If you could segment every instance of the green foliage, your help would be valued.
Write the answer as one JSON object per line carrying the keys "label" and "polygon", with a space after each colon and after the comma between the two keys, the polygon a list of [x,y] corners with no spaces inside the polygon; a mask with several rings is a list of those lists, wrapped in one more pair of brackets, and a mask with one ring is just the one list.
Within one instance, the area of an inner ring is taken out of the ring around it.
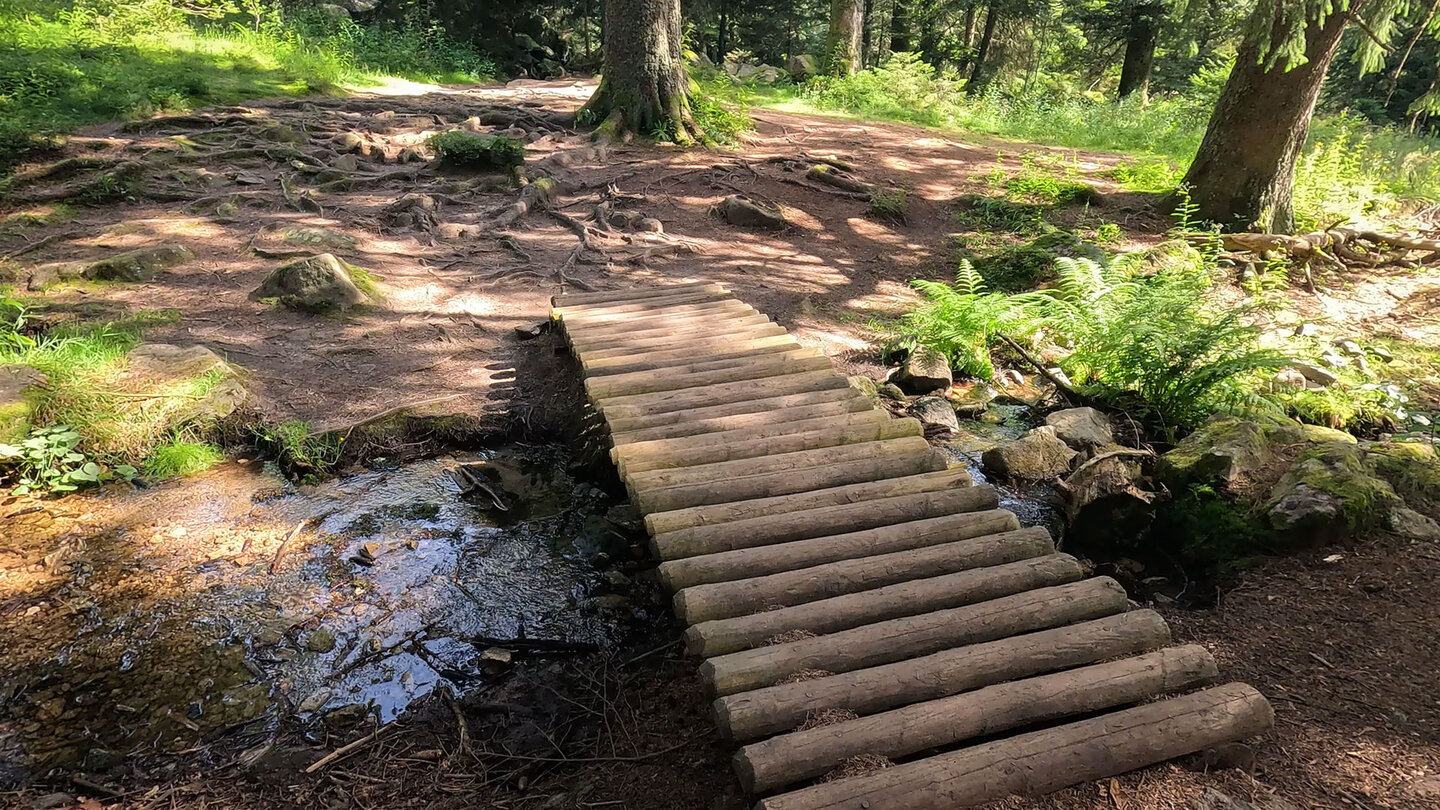
{"label": "green foliage", "polygon": [[328,434],[313,434],[311,423],[301,420],[290,420],[276,425],[259,428],[256,433],[257,439],[271,448],[278,454],[281,465],[303,477],[313,476],[329,470],[340,461],[344,438]]}
{"label": "green foliage", "polygon": [[[245,25],[233,25],[209,12],[225,10],[223,4],[182,4],[159,0],[80,0],[70,3],[40,1],[32,4],[0,3],[0,172],[53,143],[53,134],[88,124],[264,96],[295,95],[332,91],[344,85],[367,83],[392,75],[431,81],[476,81],[493,75],[493,65],[472,49],[460,45],[433,26],[410,22],[397,26],[362,26],[343,16],[308,7],[288,17],[269,4],[254,4]],[[208,10],[197,16],[186,12]]]}
{"label": "green foliage", "polygon": [[15,484],[10,493],[17,495],[34,493],[54,495],[61,495],[99,483],[115,475],[128,478],[134,475],[135,469],[127,465],[118,465],[110,472],[76,449],[84,437],[68,424],[33,429],[19,445],[0,444],[0,471]]}
{"label": "green foliage", "polygon": [[975,259],[975,266],[988,287],[1002,292],[1013,293],[1031,289],[1053,277],[1057,257],[1051,250],[1033,243],[1007,246],[989,255]]}
{"label": "green foliage", "polygon": [[523,164],[525,156],[524,144],[512,137],[501,135],[483,135],[463,130],[451,130],[431,135],[427,143],[443,164],[451,167],[475,170],[495,170],[506,171]]}
{"label": "green foliage", "polygon": [[907,192],[903,189],[893,189],[878,187],[871,193],[866,212],[877,219],[905,224],[907,217]]}
{"label": "green foliage", "polygon": [[961,260],[954,285],[917,279],[912,284],[924,295],[926,302],[902,318],[903,333],[951,358],[953,367],[964,374],[984,379],[994,377],[994,366],[990,354],[990,345],[997,335],[1024,322],[1023,312],[1005,294],[987,291],[984,282],[969,260]]}
{"label": "green foliage", "polygon": [[1036,235],[1044,230],[1043,214],[1045,206],[1031,203],[1015,202],[1002,197],[972,196],[963,200],[968,206],[959,213],[960,222],[974,229],[985,231],[998,231],[1022,235]]}
{"label": "green foliage", "polygon": [[706,87],[697,83],[693,86],[689,99],[691,114],[697,126],[712,143],[719,144],[733,144],[738,142],[740,135],[753,129],[754,125],[746,105],[739,102],[725,103],[719,96],[708,91]]}
{"label": "green foliage", "polygon": [[35,339],[26,332],[30,309],[24,302],[6,295],[0,298],[0,346],[7,346],[14,350],[23,350],[35,346]]}
{"label": "green foliage", "polygon": [[1096,227],[1094,234],[1094,241],[1101,244],[1113,244],[1117,243],[1122,239],[1123,233],[1121,228],[1117,223],[1109,222],[1104,222]]}
{"label": "green foliage", "polygon": [[1244,567],[1249,560],[1275,551],[1278,541],[1271,530],[1252,517],[1247,504],[1225,497],[1208,485],[1192,485],[1159,508],[1150,533],[1151,537],[1168,545],[1174,545],[1187,560],[1232,568]]}
{"label": "green foliage", "polygon": [[212,444],[175,439],[155,448],[141,465],[146,475],[156,478],[190,475],[206,470],[223,460],[223,456],[220,450]]}
{"label": "green foliage", "polygon": [[1098,196],[1093,188],[1076,179],[1075,168],[1060,161],[1048,160],[1032,152],[1023,156],[1020,171],[1007,177],[1001,169],[996,169],[992,184],[1001,185],[1008,194],[1027,202],[1052,205],[1063,205],[1081,202],[1093,202]]}
{"label": "green foliage", "polygon": [[1115,168],[1105,172],[1105,176],[1115,181],[1127,190],[1146,193],[1168,193],[1175,190],[1185,175],[1185,168],[1165,158],[1143,157],[1132,161],[1122,161]]}

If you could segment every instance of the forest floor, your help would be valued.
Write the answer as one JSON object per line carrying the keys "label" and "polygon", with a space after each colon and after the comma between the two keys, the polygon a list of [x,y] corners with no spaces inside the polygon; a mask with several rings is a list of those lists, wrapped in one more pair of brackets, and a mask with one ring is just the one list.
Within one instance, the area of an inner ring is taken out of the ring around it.
{"label": "forest floor", "polygon": [[[599,148],[548,123],[545,111],[574,111],[592,84],[519,82],[505,88],[439,89],[429,94],[257,102],[139,127],[98,127],[73,138],[66,152],[108,172],[126,166],[144,181],[101,203],[65,204],[77,180],[59,173],[15,188],[0,237],[0,252],[21,287],[34,269],[163,242],[184,243],[197,257],[139,285],[74,281],[31,285],[41,318],[112,318],[137,310],[176,309],[179,318],[146,331],[146,341],[207,345],[245,370],[259,420],[298,420],[337,430],[398,409],[474,419],[492,446],[573,442],[582,398],[576,372],[549,336],[525,339],[516,331],[545,320],[550,296],[565,289],[634,286],[658,280],[719,281],[850,373],[880,377],[882,327],[915,302],[910,279],[950,279],[962,244],[1008,239],[977,225],[965,196],[989,194],[1023,163],[1059,164],[1101,193],[1093,205],[1047,206],[1046,222],[1088,233],[1118,223],[1121,250],[1158,243],[1169,225],[1153,197],[1121,191],[1105,176],[1121,157],[970,138],[911,126],[756,112],[757,130],[737,149],[687,150],[640,143]],[[0,796],[0,806],[248,807],[741,808],[748,805],[728,767],[729,747],[713,736],[706,705],[657,591],[634,587],[624,631],[603,651],[525,657],[459,698],[418,699],[378,736],[286,720],[257,737],[250,729],[164,755],[147,752],[124,762],[88,760],[52,775],[26,772],[14,740],[79,722],[60,704],[0,724],[0,780],[25,775],[32,785]],[[1207,786],[1272,810],[1297,808],[1422,808],[1440,805],[1440,635],[1440,549],[1378,537],[1268,562],[1243,574],[1206,610],[1163,609],[1178,639],[1212,649],[1225,677],[1251,682],[1274,701],[1278,723],[1239,770],[1201,761],[1168,764],[1044,797],[1003,803],[1008,808],[1155,810],[1188,809]],[[224,527],[243,526],[270,497],[253,482],[230,486],[231,464],[194,482],[169,482],[134,500],[102,493],[38,505],[12,499],[0,506],[0,637],[26,640],[0,652],[0,694],[13,709],[42,685],[26,674],[68,659],[70,635],[96,626],[96,615],[145,614],[184,602],[196,605],[185,621],[214,622],[213,592],[183,581],[221,559],[253,574],[277,602],[304,579],[272,579],[294,511],[271,514],[263,561]],[[603,203],[660,220],[663,234],[618,230],[577,237],[573,220],[533,213],[499,235],[486,225],[516,194],[482,177],[440,173],[427,162],[400,162],[428,131],[453,127],[485,108],[509,117],[531,140],[527,163],[560,181],[558,210],[583,221]],[[1435,345],[1440,326],[1427,303],[1440,293],[1440,277],[1355,278],[1316,295],[1290,290],[1289,323],[1315,319],[1358,335],[1387,335]],[[331,252],[374,275],[384,302],[339,318],[308,315],[248,300],[298,227],[326,236]],[[862,201],[806,179],[803,170],[820,157],[851,163],[863,181],[908,192],[904,222],[875,219]],[[782,206],[790,226],[776,233],[736,229],[711,212],[720,198],[737,193]],[[349,132],[364,146],[345,183],[323,187],[308,164],[336,165]],[[168,536],[158,515],[205,510],[204,531]],[[327,616],[365,612],[328,569]],[[134,567],[174,586],[163,597],[132,594]],[[62,545],[92,547],[79,566],[55,566],[50,556]],[[421,193],[440,203],[432,219],[394,206]],[[102,549],[143,534],[147,550],[110,560]],[[80,684],[123,689],[128,664]],[[359,738],[352,754],[304,773],[324,754]],[[336,500],[385,481],[383,476],[316,496]],[[89,578],[115,585],[76,608]],[[370,454],[405,455],[408,436]]]}

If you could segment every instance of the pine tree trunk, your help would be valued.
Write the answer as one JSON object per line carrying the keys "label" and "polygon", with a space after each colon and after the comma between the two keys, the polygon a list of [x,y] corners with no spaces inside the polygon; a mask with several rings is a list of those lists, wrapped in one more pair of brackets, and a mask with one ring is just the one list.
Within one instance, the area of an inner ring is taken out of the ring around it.
{"label": "pine tree trunk", "polygon": [[829,33],[827,38],[826,71],[832,75],[849,76],[860,69],[862,40],[864,0],[832,0]]}
{"label": "pine tree trunk", "polygon": [[911,0],[894,0],[894,4],[890,27],[890,40],[889,49],[891,53],[907,52],[911,50],[910,31],[911,27],[910,14],[910,6]]}
{"label": "pine tree trunk", "polygon": [[986,60],[993,40],[998,16],[997,3],[992,0],[987,9],[983,31],[976,53],[970,76],[965,87],[967,93],[974,94],[983,89],[988,80],[985,71]]}
{"label": "pine tree trunk", "polygon": [[717,64],[721,64],[725,59],[729,49],[728,30],[730,26],[729,15],[729,0],[721,0],[718,21],[717,44],[719,57],[715,60]]}
{"label": "pine tree trunk", "polygon": [[1154,62],[1157,39],[1164,5],[1147,5],[1133,6],[1131,20],[1126,33],[1126,45],[1118,90],[1118,98],[1123,99],[1135,92],[1140,92],[1143,98],[1147,91],[1151,72]]}
{"label": "pine tree trunk", "polygon": [[689,80],[683,65],[679,0],[606,0],[602,81],[581,112],[583,117],[602,122],[596,133],[597,138],[608,139],[631,133],[649,134],[662,133],[681,144],[705,138],[691,117],[688,99]]}
{"label": "pine tree trunk", "polygon": [[[1290,232],[1295,224],[1292,200],[1294,172],[1327,68],[1331,63],[1351,13],[1338,10],[1321,20],[1311,22],[1305,31],[1305,63],[1286,72],[1284,63],[1267,67],[1261,60],[1257,37],[1250,33],[1241,44],[1235,66],[1219,98],[1196,157],[1184,179],[1200,217],[1219,224],[1227,230],[1259,229],[1269,232]],[[1282,42],[1286,32],[1278,18],[1272,25],[1272,40]],[[1272,4],[1261,4],[1256,14],[1274,13]]]}

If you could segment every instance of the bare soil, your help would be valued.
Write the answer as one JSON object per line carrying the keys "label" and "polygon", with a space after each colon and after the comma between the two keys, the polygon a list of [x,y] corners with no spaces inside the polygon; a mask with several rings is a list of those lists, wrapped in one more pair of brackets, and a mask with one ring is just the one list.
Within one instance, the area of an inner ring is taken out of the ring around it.
{"label": "bare soil", "polygon": [[[447,89],[426,95],[263,102],[209,113],[210,121],[96,129],[72,141],[66,154],[142,163],[148,193],[79,208],[67,223],[0,230],[0,255],[11,255],[21,282],[35,264],[90,259],[158,241],[182,241],[199,256],[144,285],[60,284],[42,293],[58,312],[103,303],[107,311],[176,308],[181,318],[146,335],[148,340],[208,345],[246,369],[259,395],[256,408],[265,420],[301,419],[335,429],[396,410],[474,419],[477,437],[573,438],[579,405],[573,370],[547,339],[521,340],[514,330],[545,320],[550,295],[568,290],[696,280],[718,281],[854,373],[881,374],[873,318],[891,319],[915,301],[908,281],[953,274],[958,198],[981,191],[999,155],[1064,151],[1105,195],[1098,210],[1057,209],[1046,215],[1066,226],[1093,215],[1122,224],[1135,244],[1155,242],[1167,224],[1150,199],[1113,188],[1103,175],[1119,158],[1020,144],[987,142],[915,127],[758,112],[756,132],[737,150],[680,150],[645,143],[593,149],[584,136],[530,126],[530,162],[560,180],[559,210],[583,221],[602,201],[657,218],[665,233],[597,232],[586,246],[564,219],[533,213],[502,233],[486,225],[516,194],[487,178],[441,172],[430,164],[396,162],[428,132],[461,125],[477,109],[573,111],[593,85],[521,82],[506,88]],[[363,728],[328,734],[295,728],[268,749],[224,741],[99,774],[65,770],[0,796],[0,806],[29,807],[56,790],[60,807],[231,807],[743,808],[749,804],[728,769],[729,747],[716,739],[692,667],[674,645],[680,631],[659,618],[652,632],[604,653],[523,659],[499,686],[456,702],[439,696],[419,703],[373,740]],[[1165,611],[1178,639],[1212,649],[1225,676],[1257,685],[1276,705],[1277,728],[1253,746],[1253,761],[1171,763],[1042,798],[1005,801],[1005,808],[1153,810],[1188,808],[1207,786],[1266,807],[1273,794],[1306,809],[1440,807],[1440,608],[1440,550],[1379,538],[1264,563],[1204,611]],[[276,261],[253,250],[293,250],[278,235],[296,226],[321,227],[356,240],[332,252],[376,274],[384,304],[342,316],[311,316],[247,299]],[[1429,302],[1440,285],[1415,278],[1396,296],[1368,287],[1300,301],[1305,317],[1341,318],[1367,333],[1434,335]],[[298,151],[328,165],[339,155],[333,139],[354,132],[374,146],[347,191],[320,189],[304,170],[265,154],[270,121],[306,135]],[[877,220],[860,201],[806,180],[800,167],[819,155],[852,163],[863,181],[909,192],[905,223]],[[12,626],[66,583],[13,587],[48,551],[40,546],[9,550],[0,598]],[[792,226],[780,232],[747,231],[724,223],[710,211],[722,197],[737,193],[781,206]],[[392,225],[384,210],[409,192],[445,197],[432,227]],[[303,768],[357,738],[355,752],[308,775]],[[12,531],[27,504],[0,505],[0,527]],[[40,193],[67,180],[34,184]]]}

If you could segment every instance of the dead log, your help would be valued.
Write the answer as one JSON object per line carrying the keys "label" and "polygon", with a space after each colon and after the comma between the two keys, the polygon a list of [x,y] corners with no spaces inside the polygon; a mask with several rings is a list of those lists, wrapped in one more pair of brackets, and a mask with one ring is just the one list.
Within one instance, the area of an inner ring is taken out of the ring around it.
{"label": "dead log", "polygon": [[[612,430],[612,439],[617,446],[638,442],[697,435],[826,416],[836,416],[875,409],[870,399],[857,394],[847,397],[838,395],[800,403],[784,410],[752,412],[698,418],[692,421],[658,425],[617,433]],[[759,471],[749,471],[744,474],[757,474]]]}
{"label": "dead log", "polygon": [[1068,671],[993,685],[971,692],[912,705],[884,713],[788,734],[745,747],[733,759],[742,784],[751,792],[765,792],[826,773],[854,755],[875,754],[896,760],[923,751],[1051,720],[1087,714],[1207,685],[1219,678],[1214,659],[1202,646],[1189,645]]}
{"label": "dead log", "polygon": [[689,628],[685,635],[689,653],[707,657],[753,648],[766,640],[796,630],[824,635],[906,616],[974,604],[1024,592],[1078,581],[1086,574],[1080,562],[1067,554],[1053,554],[1043,557],[916,580],[738,617],[702,622]]}
{"label": "dead log", "polygon": [[[746,442],[814,431],[847,429],[874,425],[892,421],[891,416],[886,412],[871,408],[832,418],[814,418],[768,423],[705,434],[658,439],[620,444],[612,449],[610,455],[623,475],[670,467],[689,467],[754,457],[747,453],[737,454],[726,447]],[[644,459],[655,459],[653,463]]]}
{"label": "dead log", "polygon": [[868,197],[874,193],[874,186],[857,180],[836,169],[833,165],[826,163],[813,166],[806,173],[807,178],[853,194],[861,195]]}
{"label": "dead log", "polygon": [[[612,433],[628,433],[663,426],[671,426],[689,422],[696,422],[745,414],[755,414],[796,407],[852,400],[860,396],[847,385],[824,388],[818,391],[803,391],[785,394],[777,394],[756,399],[742,400],[706,406],[625,417],[612,414],[608,420]],[[777,331],[770,334],[784,334],[783,326],[771,325]]]}
{"label": "dead log", "polygon": [[1021,678],[1068,669],[1159,648],[1171,642],[1170,630],[1160,615],[1153,610],[1140,610],[948,649],[925,656],[796,683],[786,683],[715,699],[712,707],[717,726],[728,739],[743,741],[758,739],[798,728],[810,714],[828,709],[845,709],[863,716]]}
{"label": "dead log", "polygon": [[840,673],[888,664],[949,649],[1116,614],[1128,608],[1128,598],[1122,586],[1106,576],[1078,582],[1029,591],[976,604],[874,623],[832,634],[723,655],[704,661],[698,670],[710,693],[721,696],[767,687],[808,669]]}
{"label": "dead log", "polygon": [[803,356],[770,355],[747,359],[740,365],[724,368],[693,372],[659,375],[643,373],[616,378],[606,377],[593,378],[586,381],[585,388],[592,399],[599,400],[617,397],[688,389],[725,383],[755,380],[783,375],[822,370],[833,370],[832,360],[817,351]]}
{"label": "dead log", "polygon": [[720,384],[703,388],[615,397],[596,403],[608,419],[624,418],[731,403],[797,393],[829,389],[850,388],[845,379],[827,369],[773,377],[760,380]]}
{"label": "dead log", "polygon": [[1049,729],[1037,731],[886,769],[874,774],[825,783],[761,801],[756,810],[935,810],[974,806],[1015,795],[1038,795],[1079,783],[1123,773],[1264,732],[1273,725],[1275,714],[1261,693],[1245,684],[1230,684]]}
{"label": "dead log", "polygon": [[[659,350],[621,358],[602,358],[589,362],[580,362],[586,378],[635,373],[639,371],[655,371],[685,367],[695,371],[699,365],[712,364],[760,355],[798,351],[803,347],[789,335],[781,337],[773,337],[739,341],[719,352],[699,355],[689,350]],[[705,358],[705,363],[696,363],[697,355]]]}

